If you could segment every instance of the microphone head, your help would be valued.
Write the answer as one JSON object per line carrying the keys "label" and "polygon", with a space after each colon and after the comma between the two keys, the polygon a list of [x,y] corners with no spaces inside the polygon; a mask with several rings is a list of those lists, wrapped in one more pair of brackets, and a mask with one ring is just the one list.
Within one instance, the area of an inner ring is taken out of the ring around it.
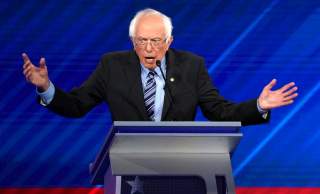
{"label": "microphone head", "polygon": [[161,65],[161,61],[160,60],[156,60],[156,64],[159,68]]}

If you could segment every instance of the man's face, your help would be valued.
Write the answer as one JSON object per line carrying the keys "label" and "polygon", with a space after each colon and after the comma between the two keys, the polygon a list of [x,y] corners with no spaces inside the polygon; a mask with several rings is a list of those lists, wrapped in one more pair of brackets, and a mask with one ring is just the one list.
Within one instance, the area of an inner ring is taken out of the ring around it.
{"label": "man's face", "polygon": [[170,45],[173,39],[172,37],[166,38],[165,30],[163,22],[160,16],[156,16],[150,15],[152,16],[142,16],[137,22],[135,33],[134,37],[132,37],[134,48],[138,56],[140,61],[146,68],[151,69],[156,68],[156,60],[161,60],[164,56]]}

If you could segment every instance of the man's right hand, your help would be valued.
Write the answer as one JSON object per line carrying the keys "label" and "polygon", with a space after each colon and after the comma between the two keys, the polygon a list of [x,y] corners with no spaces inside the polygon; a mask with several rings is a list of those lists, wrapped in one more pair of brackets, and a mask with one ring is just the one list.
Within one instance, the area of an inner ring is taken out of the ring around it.
{"label": "man's right hand", "polygon": [[22,56],[24,62],[23,67],[23,73],[25,76],[26,80],[34,85],[38,88],[39,92],[43,92],[47,90],[49,88],[50,82],[49,80],[47,67],[45,62],[45,58],[41,58],[39,63],[39,67],[33,65],[26,53],[23,53]]}

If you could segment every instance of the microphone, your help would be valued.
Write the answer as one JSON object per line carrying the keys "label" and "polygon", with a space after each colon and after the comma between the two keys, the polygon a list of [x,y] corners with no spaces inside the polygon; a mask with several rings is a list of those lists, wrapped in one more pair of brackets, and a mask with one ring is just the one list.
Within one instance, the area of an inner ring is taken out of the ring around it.
{"label": "microphone", "polygon": [[172,104],[173,107],[174,103],[173,98],[172,96],[169,85],[167,85],[167,81],[166,76],[165,77],[163,71],[161,67],[161,62],[160,60],[156,60],[156,66],[159,67],[161,74],[165,82],[164,88],[165,92],[167,89],[169,99]]}
{"label": "microphone", "polygon": [[166,85],[166,77],[165,77],[161,67],[161,61],[160,60],[156,60],[156,67],[157,65],[160,69],[161,74],[165,82],[165,87]]}

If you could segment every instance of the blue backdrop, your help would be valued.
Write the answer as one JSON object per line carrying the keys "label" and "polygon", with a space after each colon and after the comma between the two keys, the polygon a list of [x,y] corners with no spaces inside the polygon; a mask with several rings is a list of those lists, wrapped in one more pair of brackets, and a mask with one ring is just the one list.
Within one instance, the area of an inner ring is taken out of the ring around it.
{"label": "blue backdrop", "polygon": [[[128,0],[108,1],[37,1],[1,0],[0,5],[0,155],[0,187],[41,186],[59,187],[90,186],[89,181],[88,165],[95,157],[111,124],[110,116],[106,105],[101,105],[81,119],[68,119],[52,114],[36,103],[35,88],[25,82],[22,72],[21,52],[27,52],[35,65],[43,55],[46,59],[50,77],[55,84],[66,90],[81,84],[94,69],[103,53],[118,50],[132,49],[128,34],[129,21],[138,10],[149,7],[159,10],[171,17],[173,21],[174,48],[188,50],[205,57],[210,75],[223,96],[237,102],[257,97],[264,86],[273,78],[278,78],[278,86],[293,80],[299,87],[299,97],[293,105],[272,111],[272,121],[266,125],[241,128],[244,136],[233,158],[233,167],[237,186],[284,186],[320,187],[320,101],[320,26],[320,1],[285,0],[281,1],[239,0],[189,1],[185,0],[177,1],[132,1]],[[200,113],[196,120],[205,120]]]}

